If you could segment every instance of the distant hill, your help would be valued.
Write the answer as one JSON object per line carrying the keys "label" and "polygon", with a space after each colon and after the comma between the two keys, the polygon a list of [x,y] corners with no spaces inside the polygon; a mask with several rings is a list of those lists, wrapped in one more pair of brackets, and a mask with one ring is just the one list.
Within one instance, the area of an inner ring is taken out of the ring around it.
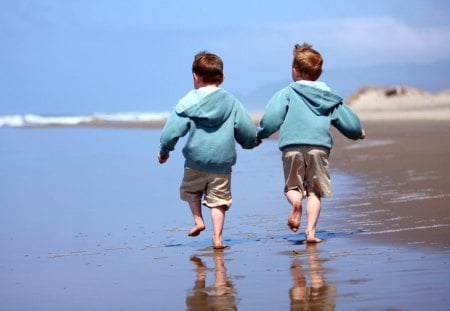
{"label": "distant hill", "polygon": [[436,93],[429,93],[414,87],[404,86],[391,86],[389,87],[364,87],[358,90],[347,99],[347,102],[356,113],[360,116],[362,120],[400,120],[404,119],[413,120],[450,120],[450,88]]}

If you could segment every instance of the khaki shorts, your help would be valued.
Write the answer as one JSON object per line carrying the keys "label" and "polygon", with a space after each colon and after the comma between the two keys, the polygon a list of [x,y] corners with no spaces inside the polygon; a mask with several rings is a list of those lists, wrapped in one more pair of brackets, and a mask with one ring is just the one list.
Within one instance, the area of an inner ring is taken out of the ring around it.
{"label": "khaki shorts", "polygon": [[185,168],[183,180],[180,187],[180,199],[189,202],[201,200],[205,206],[209,207],[226,206],[225,211],[229,208],[232,202],[231,191],[231,173],[222,174],[200,171],[188,168]]}
{"label": "khaki shorts", "polygon": [[317,146],[308,146],[296,146],[283,149],[282,157],[285,181],[285,185],[284,189],[285,193],[291,190],[296,190],[301,192],[303,196],[314,195],[321,197],[332,196],[332,191],[329,170],[329,164],[328,159],[330,152],[328,148]]}

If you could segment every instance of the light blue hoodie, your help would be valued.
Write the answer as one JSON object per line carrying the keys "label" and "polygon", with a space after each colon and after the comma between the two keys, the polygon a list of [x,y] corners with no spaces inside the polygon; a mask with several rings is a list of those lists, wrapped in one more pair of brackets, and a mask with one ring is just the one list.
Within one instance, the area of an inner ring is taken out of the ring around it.
{"label": "light blue hoodie", "polygon": [[193,169],[216,173],[230,173],[232,167],[236,162],[236,141],[245,149],[256,147],[256,128],[248,113],[238,100],[234,96],[220,88],[211,91],[201,88],[189,92],[185,97],[181,99],[168,119],[162,131],[160,142],[161,144],[160,155],[166,155],[173,150],[179,138],[185,136],[189,131],[189,136],[183,150],[183,154],[186,160],[185,167]]}
{"label": "light blue hoodie", "polygon": [[340,97],[330,92],[328,87],[322,82],[317,81],[314,83],[303,83],[299,81],[293,83],[277,92],[270,100],[266,108],[265,112],[258,129],[258,138],[265,139],[280,129],[279,140],[279,146],[281,150],[286,146],[299,145],[316,145],[331,148],[333,144],[333,141],[330,129],[332,125],[341,132],[345,137],[356,140],[362,137],[362,127],[359,119],[355,113],[346,105]]}

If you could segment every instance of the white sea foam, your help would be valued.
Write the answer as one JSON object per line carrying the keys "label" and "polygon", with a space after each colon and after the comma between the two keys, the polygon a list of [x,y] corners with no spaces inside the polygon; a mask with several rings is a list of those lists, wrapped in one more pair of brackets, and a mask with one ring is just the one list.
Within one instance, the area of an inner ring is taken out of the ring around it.
{"label": "white sea foam", "polygon": [[0,116],[0,127],[21,127],[23,126],[25,122],[22,115],[4,115],[4,116]]}
{"label": "white sea foam", "polygon": [[0,115],[0,127],[34,127],[55,125],[62,126],[74,126],[84,124],[95,121],[114,122],[141,122],[160,121],[165,119],[169,116],[167,112],[157,113],[124,112],[122,113],[114,113],[110,114],[106,113],[97,113],[90,115],[78,115],[56,116],[39,115],[35,114],[13,115]]}
{"label": "white sea foam", "polygon": [[92,116],[43,116],[32,114],[26,114],[23,118],[26,125],[34,126],[45,125],[75,125],[79,124],[83,122],[87,122],[92,121]]}
{"label": "white sea foam", "polygon": [[95,119],[106,121],[125,122],[130,122],[137,121],[135,122],[150,121],[156,121],[164,119],[168,117],[168,113],[150,113],[130,112],[121,112],[123,113],[108,114],[102,113],[98,113],[94,114]]}

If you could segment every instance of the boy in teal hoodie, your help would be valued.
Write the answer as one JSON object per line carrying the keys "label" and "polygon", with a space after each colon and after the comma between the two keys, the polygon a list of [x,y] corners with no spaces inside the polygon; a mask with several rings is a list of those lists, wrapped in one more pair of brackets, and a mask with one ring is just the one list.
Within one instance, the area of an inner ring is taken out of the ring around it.
{"label": "boy in teal hoodie", "polygon": [[365,134],[358,117],[342,100],[339,96],[333,94],[325,83],[317,80],[322,72],[323,59],[320,54],[309,45],[305,43],[302,45],[296,44],[293,53],[292,77],[294,82],[277,92],[269,101],[257,132],[258,139],[268,138],[272,134],[279,130],[279,147],[282,152],[282,156],[285,182],[284,191],[287,198],[292,207],[288,220],[288,226],[294,233],[299,230],[302,211],[302,198],[307,197],[307,204],[306,208],[307,222],[305,233],[307,243],[317,243],[322,241],[317,237],[315,233],[321,207],[321,198],[332,194],[328,159],[333,142],[330,130],[332,125],[346,137],[355,140],[364,138]]}
{"label": "boy in teal hoodie", "polygon": [[232,166],[236,163],[236,140],[244,149],[251,149],[257,145],[255,126],[249,114],[235,97],[219,87],[223,80],[223,63],[219,56],[206,52],[200,52],[195,56],[192,68],[194,84],[194,89],[187,93],[177,104],[174,111],[169,117],[162,131],[158,159],[160,163],[166,162],[169,157],[169,152],[173,150],[179,138],[189,133],[187,141],[183,149],[185,160],[184,176],[180,189],[180,195],[181,199],[188,202],[193,216],[195,225],[189,232],[188,236],[197,236],[205,229],[205,225],[202,214],[202,204],[210,208],[213,227],[213,247],[219,249],[227,247],[223,244],[222,236],[225,214],[232,202],[230,187]]}

